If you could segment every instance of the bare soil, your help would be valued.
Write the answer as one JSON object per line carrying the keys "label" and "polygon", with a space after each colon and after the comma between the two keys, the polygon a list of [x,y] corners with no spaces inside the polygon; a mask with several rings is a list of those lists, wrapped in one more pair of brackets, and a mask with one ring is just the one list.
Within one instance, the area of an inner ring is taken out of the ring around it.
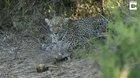
{"label": "bare soil", "polygon": [[[99,63],[92,59],[73,59],[55,64],[51,63],[53,62],[53,59],[51,58],[49,53],[41,50],[40,48],[41,44],[34,39],[35,38],[24,36],[23,34],[22,36],[20,35],[10,33],[6,32],[8,33],[0,34],[0,78],[100,78],[101,76],[100,68]],[[46,72],[38,73],[36,70],[36,66],[39,64],[44,64],[49,67],[49,70],[45,71]]]}

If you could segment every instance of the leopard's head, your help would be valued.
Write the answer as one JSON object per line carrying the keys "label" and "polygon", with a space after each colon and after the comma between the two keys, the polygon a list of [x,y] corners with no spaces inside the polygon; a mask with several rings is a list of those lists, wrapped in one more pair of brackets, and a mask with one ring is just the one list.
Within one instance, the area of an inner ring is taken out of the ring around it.
{"label": "leopard's head", "polygon": [[67,24],[69,20],[69,18],[57,17],[52,17],[54,18],[50,19],[45,18],[45,22],[49,25],[50,31],[53,33],[57,33],[61,31],[62,31],[63,27],[63,26]]}

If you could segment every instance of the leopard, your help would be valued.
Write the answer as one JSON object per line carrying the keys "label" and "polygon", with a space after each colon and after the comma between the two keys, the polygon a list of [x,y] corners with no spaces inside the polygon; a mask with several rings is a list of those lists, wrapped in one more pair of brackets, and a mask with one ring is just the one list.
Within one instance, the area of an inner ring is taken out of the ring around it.
{"label": "leopard", "polygon": [[[99,15],[99,16],[89,18],[85,18],[76,20],[71,20],[73,19],[57,16],[56,16],[51,19],[45,18],[45,21],[48,25],[51,32],[50,36],[52,40],[51,39],[52,43],[52,52],[53,50],[55,54],[62,55],[61,57],[65,57],[65,54],[67,58],[68,54],[64,52],[71,50],[70,51],[74,49],[76,46],[83,45],[86,40],[90,38],[99,36],[106,32],[107,24],[108,24],[108,20],[103,16]],[[54,56],[56,57],[60,57],[61,56]],[[60,45],[61,44],[63,45]]]}

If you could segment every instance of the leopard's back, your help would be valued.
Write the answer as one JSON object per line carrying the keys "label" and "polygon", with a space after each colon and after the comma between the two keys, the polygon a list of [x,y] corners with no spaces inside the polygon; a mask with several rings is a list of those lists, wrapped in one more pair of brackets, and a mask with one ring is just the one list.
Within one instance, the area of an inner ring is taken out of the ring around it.
{"label": "leopard's back", "polygon": [[104,32],[106,31],[106,27],[108,23],[108,20],[100,16],[96,16],[98,17],[87,18],[79,20],[76,20],[71,23],[73,23],[73,27],[74,25],[77,30],[77,34],[78,32],[79,36],[86,36],[90,37],[99,35]]}

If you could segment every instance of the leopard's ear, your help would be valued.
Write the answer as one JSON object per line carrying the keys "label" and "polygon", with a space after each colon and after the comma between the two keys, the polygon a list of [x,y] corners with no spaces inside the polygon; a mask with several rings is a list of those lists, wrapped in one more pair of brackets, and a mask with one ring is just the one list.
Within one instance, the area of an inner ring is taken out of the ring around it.
{"label": "leopard's ear", "polygon": [[68,22],[70,19],[69,18],[65,18],[65,22]]}
{"label": "leopard's ear", "polygon": [[63,23],[66,24],[68,23],[70,19],[68,18],[64,18],[64,19]]}
{"label": "leopard's ear", "polygon": [[49,26],[50,24],[50,20],[46,18],[45,17],[45,21]]}

